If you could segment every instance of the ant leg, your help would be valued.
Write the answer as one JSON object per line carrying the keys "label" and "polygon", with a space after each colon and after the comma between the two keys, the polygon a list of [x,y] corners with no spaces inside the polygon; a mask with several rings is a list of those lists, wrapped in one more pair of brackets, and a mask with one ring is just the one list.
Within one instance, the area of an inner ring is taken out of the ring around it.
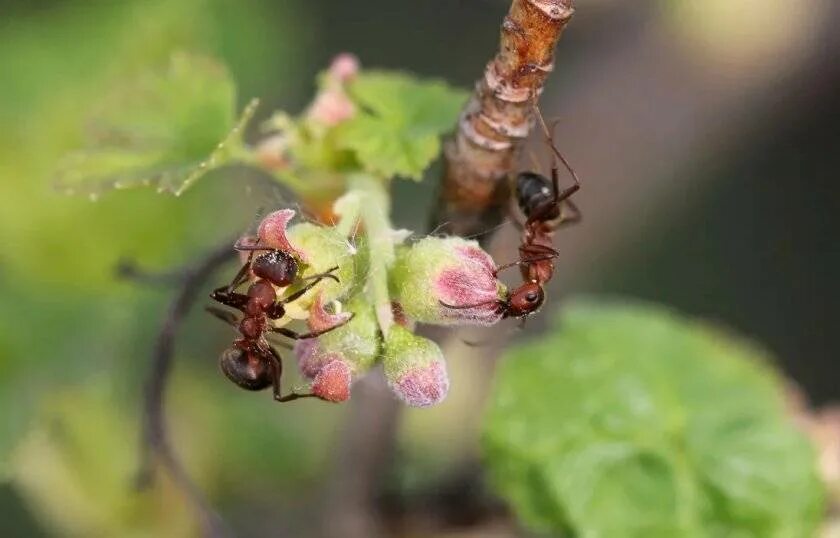
{"label": "ant leg", "polygon": [[222,304],[238,310],[243,310],[248,301],[248,297],[247,295],[231,291],[227,285],[214,290],[210,295],[212,299]]}
{"label": "ant leg", "polygon": [[[285,315],[285,310],[284,305],[297,299],[308,291],[323,279],[328,278],[335,280],[336,282],[340,282],[338,277],[327,272],[300,279],[303,280],[308,280],[315,279],[315,281],[284,299],[269,306],[265,311],[265,313],[268,318],[273,320],[280,319]],[[334,271],[338,269],[338,267],[330,268],[330,271]]]}
{"label": "ant leg", "polygon": [[339,280],[335,275],[329,274],[339,269],[337,265],[336,267],[331,268],[324,273],[316,275],[308,278],[314,278],[314,281],[308,284],[301,289],[295,292],[279,301],[279,304],[286,304],[294,301],[298,299],[313,288],[321,281],[326,278],[331,278],[337,281]]}
{"label": "ant leg", "polygon": [[244,282],[247,280],[250,267],[252,260],[252,254],[251,254],[236,274],[233,279],[229,285],[225,287],[219,288],[219,290],[225,289],[229,292],[232,292]]}
{"label": "ant leg", "polygon": [[[555,249],[549,246],[540,244],[530,244],[520,247],[520,253],[525,254],[523,262],[527,262],[540,261],[544,258],[552,259],[559,257],[560,253]],[[527,257],[529,256],[536,256],[539,258]]]}
{"label": "ant leg", "polygon": [[235,243],[233,249],[239,251],[251,251],[249,252],[265,250],[276,250],[275,248],[265,245],[259,245],[260,238],[251,236],[246,237],[240,237]]}
{"label": "ant leg", "polygon": [[224,322],[234,326],[238,324],[239,320],[237,315],[229,311],[225,310],[212,306],[205,306],[205,310],[217,318]]}
{"label": "ant leg", "polygon": [[553,205],[566,200],[580,189],[580,183],[576,182],[575,184],[560,191],[559,188],[558,170],[554,165],[551,170],[552,181],[552,185],[554,196]]}
{"label": "ant leg", "polygon": [[332,272],[337,270],[339,266],[335,266],[327,271],[326,272],[313,275],[299,279],[305,281],[310,280],[328,278],[333,280],[338,283],[341,283],[338,277],[332,274]]}
{"label": "ant leg", "polygon": [[[547,126],[539,108],[535,100],[534,107],[535,114],[552,151],[557,158],[561,161],[572,177],[576,186],[579,188],[581,183],[577,174],[562,154],[557,148],[554,142],[553,137]],[[555,175],[554,170],[552,175]]]}
{"label": "ant leg", "polygon": [[251,245],[243,244],[238,242],[234,245],[234,249],[238,251],[245,251],[249,252],[258,251],[263,251],[280,250],[273,247],[261,245]]}
{"label": "ant leg", "polygon": [[281,347],[287,350],[292,351],[294,348],[294,346],[285,341],[282,341],[278,339],[268,338],[270,335],[265,334],[266,340],[268,342],[273,346]]}
{"label": "ant leg", "polygon": [[278,353],[270,346],[265,346],[267,349],[271,358],[271,368],[273,396],[275,401],[282,403],[288,402],[303,398],[312,397],[318,397],[317,395],[310,393],[303,394],[292,392],[284,396],[282,392],[281,380],[282,376],[282,360]]}
{"label": "ant leg", "polygon": [[567,187],[561,191],[559,185],[560,181],[557,175],[557,166],[551,166],[551,188],[554,193],[554,198],[548,206],[552,207],[564,201],[568,200],[570,196],[580,190],[580,183],[576,182],[573,186]]}
{"label": "ant leg", "polygon": [[312,393],[304,393],[304,394],[292,392],[284,396],[278,396],[276,393],[274,398],[276,402],[283,403],[293,401],[298,399],[315,397],[313,398],[321,398],[317,395]]}
{"label": "ant leg", "polygon": [[351,316],[337,324],[327,328],[315,331],[304,333],[299,333],[290,329],[274,327],[270,329],[272,332],[276,332],[295,340],[309,339],[314,338],[329,332],[348,323],[356,315],[351,312]]}
{"label": "ant leg", "polygon": [[[508,263],[501,266],[497,267],[495,271],[495,275],[498,275],[499,272],[506,269],[517,266],[530,264],[536,262],[554,259],[558,257],[559,253],[553,249],[550,249],[550,247],[544,247],[552,252],[541,257],[533,258],[529,258]],[[544,250],[545,253],[548,250]]]}
{"label": "ant leg", "polygon": [[[570,199],[566,199],[561,209],[561,214],[555,228],[578,223],[582,220],[582,214],[577,206]],[[570,210],[570,214],[566,214],[562,209],[567,208]]]}

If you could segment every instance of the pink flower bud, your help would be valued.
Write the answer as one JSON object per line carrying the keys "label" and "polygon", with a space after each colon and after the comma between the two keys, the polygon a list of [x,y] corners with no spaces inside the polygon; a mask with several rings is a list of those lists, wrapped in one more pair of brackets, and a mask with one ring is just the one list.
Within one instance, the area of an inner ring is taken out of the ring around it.
{"label": "pink flower bud", "polygon": [[298,361],[299,367],[302,375],[309,379],[314,379],[323,367],[328,363],[338,360],[343,360],[346,358],[338,351],[329,351],[322,348],[318,338],[297,340],[294,346],[294,353]]}
{"label": "pink flower bud", "polygon": [[269,214],[263,219],[259,226],[258,233],[261,243],[273,248],[291,253],[306,262],[307,260],[303,252],[295,248],[289,241],[287,237],[287,229],[289,221],[295,216],[295,211],[290,209],[280,209]]}
{"label": "pink flower bud", "polygon": [[414,407],[428,407],[442,401],[448,393],[449,383],[447,372],[442,362],[434,362],[428,365],[407,370],[401,375],[395,378],[389,385],[397,396],[407,404]]}
{"label": "pink flower bud", "polygon": [[261,165],[270,170],[282,170],[289,167],[290,162],[286,153],[289,148],[289,142],[288,137],[282,134],[275,134],[260,141],[255,148],[255,154]]}
{"label": "pink flower bud", "polygon": [[325,89],[317,95],[314,101],[310,106],[307,113],[307,118],[315,123],[330,127],[337,125],[353,117],[356,112],[356,108],[354,104],[346,94],[340,87]]}
{"label": "pink flower bud", "polygon": [[340,83],[345,83],[353,79],[358,73],[360,69],[360,63],[358,57],[354,54],[345,52],[341,53],[334,57],[328,71],[330,77]]}
{"label": "pink flower bud", "polygon": [[455,237],[444,238],[428,237],[400,251],[390,275],[392,293],[407,316],[419,322],[444,325],[468,324],[491,325],[499,321],[504,313],[501,306],[507,292],[505,287],[495,276],[495,264],[491,257],[474,242]]}
{"label": "pink flower bud", "polygon": [[338,360],[333,360],[324,365],[319,371],[315,377],[312,386],[312,392],[323,399],[334,402],[340,402],[348,400],[350,396],[350,385],[352,380],[352,376],[350,368],[345,361]]}
{"label": "pink flower bud", "polygon": [[399,325],[395,325],[390,330],[385,343],[385,352],[383,356],[384,370],[389,386],[396,396],[409,405],[415,407],[427,407],[442,401],[448,393],[449,382],[444,359],[440,348],[432,341],[414,334]]}

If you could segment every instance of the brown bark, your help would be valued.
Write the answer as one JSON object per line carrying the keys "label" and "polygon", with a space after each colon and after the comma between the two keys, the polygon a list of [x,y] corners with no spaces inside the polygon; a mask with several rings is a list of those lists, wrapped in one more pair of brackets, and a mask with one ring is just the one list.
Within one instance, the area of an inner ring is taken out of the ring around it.
{"label": "brown bark", "polygon": [[541,92],[544,81],[553,68],[553,53],[556,44],[574,12],[574,0],[514,0],[502,24],[499,52],[488,64],[460,118],[456,136],[445,145],[445,167],[436,220],[444,231],[464,236],[480,233],[501,222],[501,208],[509,198],[508,176],[513,169],[516,150],[529,133],[532,125],[532,104]]}

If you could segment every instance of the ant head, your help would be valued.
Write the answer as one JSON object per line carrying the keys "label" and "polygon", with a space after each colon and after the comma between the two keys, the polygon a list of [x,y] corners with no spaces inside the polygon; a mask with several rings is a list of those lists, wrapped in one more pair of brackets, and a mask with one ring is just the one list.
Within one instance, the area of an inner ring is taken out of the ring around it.
{"label": "ant head", "polygon": [[298,268],[298,264],[294,257],[287,253],[281,250],[272,250],[255,256],[251,264],[251,269],[256,277],[267,280],[278,287],[285,287],[293,282],[297,274]]}
{"label": "ant head", "polygon": [[508,301],[509,309],[508,317],[519,317],[528,315],[537,311],[543,303],[545,298],[545,294],[542,286],[535,282],[527,282],[513,291]]}
{"label": "ant head", "polygon": [[255,391],[264,389],[272,385],[272,378],[269,361],[258,355],[236,347],[232,347],[224,351],[220,358],[220,368],[227,378],[240,387],[246,390]]}

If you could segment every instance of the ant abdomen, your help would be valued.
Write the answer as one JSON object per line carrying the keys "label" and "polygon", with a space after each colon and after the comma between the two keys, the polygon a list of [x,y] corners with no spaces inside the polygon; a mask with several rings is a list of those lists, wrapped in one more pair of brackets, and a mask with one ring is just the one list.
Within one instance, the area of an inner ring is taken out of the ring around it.
{"label": "ant abdomen", "polygon": [[220,368],[227,378],[243,389],[253,391],[262,390],[272,385],[272,377],[268,361],[261,360],[257,357],[250,354],[244,350],[234,347],[224,351],[220,358]]}
{"label": "ant abdomen", "polygon": [[256,277],[267,280],[278,287],[286,287],[294,281],[298,271],[298,263],[293,256],[281,250],[271,250],[255,257],[251,264],[251,270]]}
{"label": "ant abdomen", "polygon": [[523,172],[517,175],[516,188],[516,193],[518,206],[527,219],[540,207],[553,202],[554,196],[551,180],[540,174],[533,172]]}

